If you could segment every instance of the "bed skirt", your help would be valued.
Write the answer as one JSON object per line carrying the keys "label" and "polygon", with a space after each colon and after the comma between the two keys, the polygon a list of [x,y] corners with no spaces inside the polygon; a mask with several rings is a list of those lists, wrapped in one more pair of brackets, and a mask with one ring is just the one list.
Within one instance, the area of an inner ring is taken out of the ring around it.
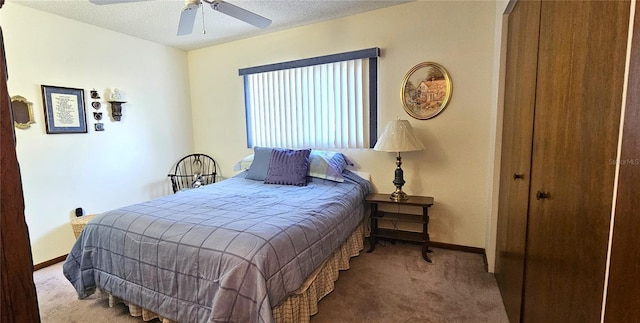
{"label": "bed skirt", "polygon": [[[272,309],[275,322],[280,323],[301,323],[310,321],[310,316],[315,315],[318,311],[318,302],[325,296],[334,290],[334,283],[338,278],[340,270],[345,270],[349,269],[349,259],[358,255],[364,246],[365,226],[364,222],[362,222],[356,229],[322,266],[313,273],[298,290]],[[157,318],[163,323],[177,323],[148,310],[127,302],[97,288],[96,293],[97,297],[109,298],[109,306],[112,307],[120,303],[124,304],[128,306],[130,315],[136,317],[141,317],[145,321],[149,321]]]}

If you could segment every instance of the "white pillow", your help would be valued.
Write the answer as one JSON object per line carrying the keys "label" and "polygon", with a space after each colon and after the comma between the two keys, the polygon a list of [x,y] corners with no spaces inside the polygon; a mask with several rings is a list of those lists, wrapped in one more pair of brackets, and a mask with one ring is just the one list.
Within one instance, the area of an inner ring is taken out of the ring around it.
{"label": "white pillow", "polygon": [[246,170],[249,169],[253,161],[254,157],[254,155],[252,154],[245,157],[239,161],[235,164],[233,170],[236,171]]}

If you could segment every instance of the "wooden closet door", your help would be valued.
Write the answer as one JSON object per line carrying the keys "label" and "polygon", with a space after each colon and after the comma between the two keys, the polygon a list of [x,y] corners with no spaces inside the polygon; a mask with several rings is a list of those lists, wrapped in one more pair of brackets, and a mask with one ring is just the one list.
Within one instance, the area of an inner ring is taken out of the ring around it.
{"label": "wooden closet door", "polygon": [[[616,157],[624,73],[630,3],[626,1],[542,1],[541,13],[538,70],[536,97],[530,203],[526,253],[523,322],[599,322],[601,313],[615,166],[610,161]],[[549,197],[539,196],[546,193]]]}
{"label": "wooden closet door", "polygon": [[518,1],[508,15],[508,32],[502,143],[497,245],[497,259],[495,275],[498,283],[509,319],[514,323],[520,320],[524,272],[526,228],[529,197],[530,170],[536,83],[538,42],[540,11],[540,1]]}
{"label": "wooden closet door", "polygon": [[640,180],[640,99],[637,92],[640,87],[640,2],[636,2],[636,6],[629,78],[621,153],[621,158],[616,205],[607,300],[606,299],[605,322],[636,322],[640,316],[640,252],[638,252],[638,233],[640,229],[640,217],[638,213],[638,187]]}

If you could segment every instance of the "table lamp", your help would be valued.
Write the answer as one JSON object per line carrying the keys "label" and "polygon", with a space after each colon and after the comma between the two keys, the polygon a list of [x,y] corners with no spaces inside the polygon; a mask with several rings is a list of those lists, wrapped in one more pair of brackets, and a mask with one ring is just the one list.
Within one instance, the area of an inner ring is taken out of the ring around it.
{"label": "table lamp", "polygon": [[424,145],[418,140],[413,131],[411,124],[406,120],[401,120],[397,119],[389,122],[386,126],[383,133],[378,140],[373,149],[377,151],[392,152],[397,153],[395,175],[393,182],[396,188],[394,192],[390,195],[390,199],[394,201],[400,201],[408,199],[408,197],[406,193],[402,191],[402,188],[405,183],[403,176],[403,171],[401,167],[402,162],[400,153],[402,152],[419,151],[424,149]]}

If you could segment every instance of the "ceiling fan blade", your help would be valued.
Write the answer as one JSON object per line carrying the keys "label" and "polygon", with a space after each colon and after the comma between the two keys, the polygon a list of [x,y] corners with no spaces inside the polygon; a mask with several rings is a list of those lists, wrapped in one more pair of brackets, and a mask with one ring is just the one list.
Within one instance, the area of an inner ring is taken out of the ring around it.
{"label": "ceiling fan blade", "polygon": [[118,4],[121,3],[137,2],[146,1],[150,1],[148,0],[88,0],[92,3],[98,5]]}
{"label": "ceiling fan blade", "polygon": [[267,27],[271,24],[271,20],[246,10],[226,2],[219,0],[217,0],[210,3],[213,9],[255,26],[263,29]]}
{"label": "ceiling fan blade", "polygon": [[196,16],[199,5],[186,5],[182,10],[178,27],[177,35],[186,35],[192,33]]}

